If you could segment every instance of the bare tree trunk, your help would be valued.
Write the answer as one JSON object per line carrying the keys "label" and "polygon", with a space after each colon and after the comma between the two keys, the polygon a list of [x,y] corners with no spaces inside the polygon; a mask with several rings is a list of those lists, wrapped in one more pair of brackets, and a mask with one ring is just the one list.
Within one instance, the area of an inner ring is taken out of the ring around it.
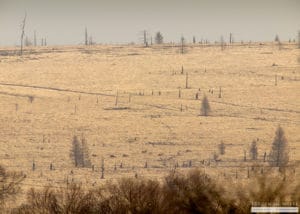
{"label": "bare tree trunk", "polygon": [[36,48],[37,44],[36,31],[34,31],[34,45]]}
{"label": "bare tree trunk", "polygon": [[188,72],[186,72],[186,90],[188,87]]}
{"label": "bare tree trunk", "polygon": [[21,26],[22,33],[21,34],[21,44],[20,55],[24,54],[23,53],[23,39],[25,34],[25,30],[26,20],[27,14],[25,11],[25,15]]}
{"label": "bare tree trunk", "polygon": [[300,48],[300,31],[298,31],[298,48]]}
{"label": "bare tree trunk", "polygon": [[149,47],[148,46],[147,33],[145,29],[144,31],[144,43],[145,47]]}
{"label": "bare tree trunk", "polygon": [[88,36],[87,27],[85,27],[85,44],[87,47],[88,43]]}

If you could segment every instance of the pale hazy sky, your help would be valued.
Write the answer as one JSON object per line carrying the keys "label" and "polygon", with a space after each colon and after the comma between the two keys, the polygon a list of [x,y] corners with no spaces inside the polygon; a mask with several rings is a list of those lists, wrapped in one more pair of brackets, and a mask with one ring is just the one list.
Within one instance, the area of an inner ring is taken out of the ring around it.
{"label": "pale hazy sky", "polygon": [[27,14],[27,23],[25,31],[27,36],[33,38],[34,29],[40,42],[40,37],[46,37],[49,45],[62,44],[78,44],[84,42],[84,28],[87,27],[94,40],[99,43],[119,43],[138,42],[141,35],[141,31],[145,29],[154,35],[156,31],[161,31],[165,40],[178,42],[182,34],[190,42],[194,34],[198,41],[202,38],[212,41],[219,40],[222,34],[227,41],[230,32],[232,32],[235,40],[270,41],[274,40],[275,35],[278,34],[281,40],[295,39],[300,28],[300,0],[159,0],[77,0],[0,0],[0,46],[19,44],[20,32],[20,25],[26,10]]}

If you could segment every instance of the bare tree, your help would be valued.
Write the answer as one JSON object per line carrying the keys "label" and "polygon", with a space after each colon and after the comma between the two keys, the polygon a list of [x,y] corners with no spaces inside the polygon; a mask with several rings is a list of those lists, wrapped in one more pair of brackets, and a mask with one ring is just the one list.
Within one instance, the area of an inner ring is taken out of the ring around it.
{"label": "bare tree", "polygon": [[148,48],[148,33],[145,29],[143,32],[143,42],[146,48],[147,46]]}
{"label": "bare tree", "polygon": [[269,162],[271,166],[279,167],[281,169],[285,167],[288,163],[289,159],[288,150],[288,144],[287,140],[285,136],[284,130],[279,126],[276,131],[275,133],[275,137],[273,141],[271,150],[269,156]]}
{"label": "bare tree", "polygon": [[186,47],[185,42],[186,44],[185,38],[182,36],[180,40],[180,53],[183,54],[187,52],[186,48],[184,47]]}
{"label": "bare tree", "polygon": [[158,44],[162,44],[163,42],[163,37],[161,33],[161,32],[158,31],[155,36],[155,43]]}
{"label": "bare tree", "polygon": [[37,46],[37,42],[36,31],[34,31],[34,46]]}
{"label": "bare tree", "polygon": [[229,43],[232,44],[233,42],[233,37],[232,33],[230,33],[229,38]]}
{"label": "bare tree", "polygon": [[89,38],[89,45],[94,45],[96,43],[93,41],[93,37],[91,35]]}
{"label": "bare tree", "polygon": [[21,44],[20,55],[24,54],[23,53],[23,41],[25,33],[25,29],[26,21],[27,14],[25,11],[25,15],[23,20],[21,24]]}
{"label": "bare tree", "polygon": [[193,44],[197,43],[196,42],[196,38],[197,37],[193,36]]}
{"label": "bare tree", "polygon": [[32,43],[30,39],[26,36],[25,39],[25,46],[27,47],[32,45]]}
{"label": "bare tree", "polygon": [[300,48],[300,31],[298,31],[298,48]]}
{"label": "bare tree", "polygon": [[88,36],[87,27],[85,27],[85,44],[87,47],[88,43]]}
{"label": "bare tree", "polygon": [[201,115],[204,116],[208,116],[211,110],[208,100],[207,96],[205,95],[203,98],[201,108]]}
{"label": "bare tree", "polygon": [[225,48],[225,44],[223,36],[221,36],[220,40],[221,50],[223,51]]}
{"label": "bare tree", "polygon": [[279,50],[283,49],[282,48],[282,44],[280,40],[278,35],[276,35],[274,40],[276,41],[274,42],[277,42]]}

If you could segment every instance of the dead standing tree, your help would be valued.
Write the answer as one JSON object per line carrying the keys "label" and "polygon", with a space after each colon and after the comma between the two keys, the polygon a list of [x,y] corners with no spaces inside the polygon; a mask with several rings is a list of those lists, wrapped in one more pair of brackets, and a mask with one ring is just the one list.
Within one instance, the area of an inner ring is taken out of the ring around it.
{"label": "dead standing tree", "polygon": [[37,42],[36,31],[34,31],[34,46],[36,47],[37,46]]}
{"label": "dead standing tree", "polygon": [[25,32],[25,28],[26,22],[27,14],[25,11],[25,15],[23,20],[21,24],[21,40],[20,55],[24,54],[23,53],[23,43]]}
{"label": "dead standing tree", "polygon": [[230,33],[229,38],[229,43],[232,44],[233,42],[233,37],[232,33]]}
{"label": "dead standing tree", "polygon": [[158,44],[163,44],[163,37],[161,32],[159,31],[158,31],[155,36],[155,43]]}
{"label": "dead standing tree", "polygon": [[145,29],[143,32],[143,43],[145,47],[146,47],[150,46],[148,44],[148,33]]}
{"label": "dead standing tree", "polygon": [[223,36],[221,36],[220,40],[221,50],[223,51],[225,48],[225,44]]}
{"label": "dead standing tree", "polygon": [[298,31],[298,47],[300,50],[300,31]]}
{"label": "dead standing tree", "polygon": [[186,42],[184,37],[182,36],[180,40],[180,53],[183,54],[187,52],[186,47],[186,43],[185,45]]}
{"label": "dead standing tree", "polygon": [[87,27],[85,27],[85,44],[87,47],[88,43],[88,36]]}

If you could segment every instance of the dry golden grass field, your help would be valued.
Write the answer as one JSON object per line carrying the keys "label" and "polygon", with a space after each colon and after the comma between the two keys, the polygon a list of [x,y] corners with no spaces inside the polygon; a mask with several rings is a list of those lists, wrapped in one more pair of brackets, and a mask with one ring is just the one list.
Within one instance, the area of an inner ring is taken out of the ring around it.
{"label": "dry golden grass field", "polygon": [[[278,124],[284,129],[289,144],[291,165],[300,161],[300,83],[299,50],[295,43],[284,43],[280,50],[276,43],[228,45],[222,52],[219,45],[188,46],[186,54],[180,54],[179,48],[172,45],[156,46],[146,48],[139,46],[77,46],[34,48],[26,48],[23,57],[14,54],[17,49],[2,48],[0,52],[0,152],[1,164],[9,170],[20,171],[27,175],[22,185],[25,190],[31,187],[41,187],[49,185],[60,186],[71,180],[87,185],[99,184],[104,181],[127,176],[141,176],[160,179],[176,166],[181,171],[195,166],[202,168],[214,176],[247,179],[247,169],[252,163],[249,159],[249,148],[253,140],[257,139],[259,164],[268,167],[263,161],[264,152],[269,153]],[[73,160],[70,155],[74,135],[87,140],[89,157],[95,168],[75,168]],[[205,93],[208,98],[211,108],[211,116],[200,116],[201,101]],[[214,161],[214,155],[219,153],[218,145],[223,141],[226,147],[225,154],[217,156],[220,161]],[[102,160],[104,160],[104,179],[100,179]],[[297,166],[293,172],[298,178],[300,172]],[[186,73],[188,73],[188,88],[186,88]],[[49,169],[51,162],[55,170]],[[179,99],[179,88],[181,88],[181,96]],[[33,161],[36,168],[32,170]],[[221,86],[221,97],[218,96]],[[200,99],[195,98],[197,92]],[[274,84],[277,75],[277,85]]]}

